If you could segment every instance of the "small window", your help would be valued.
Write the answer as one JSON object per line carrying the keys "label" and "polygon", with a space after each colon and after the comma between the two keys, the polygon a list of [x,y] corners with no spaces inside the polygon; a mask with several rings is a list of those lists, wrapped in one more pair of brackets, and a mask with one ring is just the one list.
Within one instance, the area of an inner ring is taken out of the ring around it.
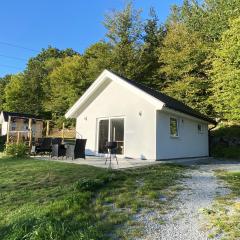
{"label": "small window", "polygon": [[198,124],[197,127],[198,129],[198,133],[203,133],[203,125],[202,124]]}
{"label": "small window", "polygon": [[176,118],[172,118],[171,116],[170,121],[170,135],[173,137],[178,137],[178,122]]}

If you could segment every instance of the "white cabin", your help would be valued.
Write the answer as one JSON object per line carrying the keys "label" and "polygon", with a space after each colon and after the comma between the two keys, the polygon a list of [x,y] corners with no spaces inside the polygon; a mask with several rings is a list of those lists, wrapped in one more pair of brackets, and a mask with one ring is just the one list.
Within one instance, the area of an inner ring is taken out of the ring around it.
{"label": "white cabin", "polygon": [[157,160],[178,158],[201,157],[209,156],[208,131],[208,125],[216,122],[182,103],[168,96],[134,81],[122,77],[106,69],[102,73],[82,96],[68,111],[65,116],[67,118],[76,118],[76,126],[77,138],[87,138],[86,151],[86,155],[94,155],[98,156],[106,153],[106,149],[105,145],[107,141],[116,141],[118,146],[116,153],[122,157],[129,158]]}

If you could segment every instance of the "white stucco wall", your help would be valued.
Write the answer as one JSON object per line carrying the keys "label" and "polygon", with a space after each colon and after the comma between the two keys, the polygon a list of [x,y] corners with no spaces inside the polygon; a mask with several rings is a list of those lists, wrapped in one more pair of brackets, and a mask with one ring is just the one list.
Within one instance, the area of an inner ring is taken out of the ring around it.
{"label": "white stucco wall", "polygon": [[[125,134],[124,138],[125,144],[124,157],[139,158],[156,159],[156,111],[154,106],[133,91],[126,88],[115,82],[111,82],[80,114],[77,118],[76,129],[78,133],[82,135],[82,137],[87,139],[86,150],[86,154],[96,154],[98,145],[97,140],[97,121],[99,118],[112,117],[119,117],[121,116],[125,118],[124,126],[125,128]],[[140,117],[139,113],[140,111],[142,114]]]}
{"label": "white stucco wall", "polygon": [[[156,143],[157,155],[157,159],[167,159],[176,158],[193,157],[208,156],[208,125],[200,120],[195,119],[187,118],[181,115],[163,112],[164,111],[157,111],[157,139]],[[175,117],[178,119],[179,127],[179,137],[174,138],[170,136],[170,117]],[[203,126],[203,132],[201,133],[198,132],[198,123],[201,123]]]}

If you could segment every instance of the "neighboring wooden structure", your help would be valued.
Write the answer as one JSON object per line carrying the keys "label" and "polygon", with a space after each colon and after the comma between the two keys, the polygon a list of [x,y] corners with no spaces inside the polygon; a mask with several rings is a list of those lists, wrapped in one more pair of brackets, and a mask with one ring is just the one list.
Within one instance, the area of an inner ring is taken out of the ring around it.
{"label": "neighboring wooden structure", "polygon": [[36,138],[41,138],[43,135],[44,120],[36,116],[29,114],[27,114],[11,112],[2,111],[0,115],[0,120],[1,130],[0,135],[6,135],[7,137],[7,142],[8,142],[12,139],[16,140],[16,142],[18,142],[22,140],[28,140],[30,146],[33,138],[38,139]]}

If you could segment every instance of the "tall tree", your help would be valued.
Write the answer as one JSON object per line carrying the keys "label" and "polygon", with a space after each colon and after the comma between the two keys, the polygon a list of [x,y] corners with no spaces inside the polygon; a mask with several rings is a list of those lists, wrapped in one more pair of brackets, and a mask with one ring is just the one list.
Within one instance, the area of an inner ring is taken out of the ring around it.
{"label": "tall tree", "polygon": [[87,62],[85,58],[77,55],[72,57],[67,57],[63,59],[61,65],[56,68],[52,71],[48,77],[50,83],[50,87],[51,91],[50,98],[45,102],[45,106],[46,110],[51,112],[53,119],[57,120],[58,119],[62,119],[67,110],[82,94],[90,84],[89,78],[86,73],[87,71]]}
{"label": "tall tree", "polygon": [[95,80],[100,73],[105,69],[112,69],[112,48],[110,44],[102,41],[92,45],[87,49],[86,50],[83,55],[86,60],[87,60],[88,64],[88,66],[87,71],[92,80]]}
{"label": "tall tree", "polygon": [[141,69],[140,64],[141,64],[140,57],[140,52],[142,28],[142,23],[140,17],[140,11],[133,8],[132,3],[129,3],[123,11],[115,11],[110,14],[106,15],[105,19],[104,24],[108,31],[106,35],[110,43],[113,48],[112,53],[112,69],[118,73],[130,78],[138,78],[140,74]]}
{"label": "tall tree", "polygon": [[178,11],[175,11],[174,15],[177,16],[178,21],[184,22],[189,29],[199,33],[204,41],[210,43],[208,44],[213,44],[217,41],[219,41],[223,32],[228,29],[228,20],[234,18],[238,17],[240,14],[240,0],[233,0],[229,1],[223,0],[206,0],[202,1],[192,0],[184,0],[182,6],[178,8]]}
{"label": "tall tree", "polygon": [[10,81],[11,79],[11,75],[7,75],[1,78],[0,79],[0,110],[4,110],[4,105],[6,102],[6,97],[5,90],[7,85]]}
{"label": "tall tree", "polygon": [[159,49],[160,55],[160,61],[164,63],[160,71],[164,73],[167,79],[164,86],[163,90],[168,94],[205,113],[209,114],[211,111],[211,106],[206,101],[208,97],[209,80],[206,73],[208,69],[208,65],[205,61],[208,55],[208,50],[198,33],[190,32],[183,23],[172,23],[172,25],[168,25],[167,34],[163,42],[163,48]]}
{"label": "tall tree", "polygon": [[49,47],[47,49],[43,49],[36,57],[31,58],[28,62],[26,70],[21,75],[12,76],[9,82],[6,87],[6,103],[3,104],[4,108],[10,111],[19,111],[49,117],[46,113],[44,106],[45,99],[49,96],[49,85],[46,79],[52,70],[59,64],[58,59],[64,58],[67,56],[74,56],[79,54],[70,49],[63,50],[59,50],[55,48]]}
{"label": "tall tree", "polygon": [[147,85],[154,88],[160,88],[161,85],[164,80],[164,74],[159,74],[159,69],[160,69],[162,65],[161,61],[159,61],[158,50],[158,49],[162,47],[162,43],[165,35],[164,27],[159,25],[159,21],[155,11],[152,7],[149,12],[150,17],[146,22],[144,25],[144,30],[143,43],[141,55],[141,67],[142,67],[140,80],[146,85]]}
{"label": "tall tree", "polygon": [[240,16],[237,19],[230,21],[230,28],[223,33],[222,38],[219,44],[219,48],[215,52],[216,56],[213,61],[213,68],[212,73],[213,87],[212,89],[213,95],[210,100],[213,102],[215,109],[219,117],[224,119],[231,120],[240,120],[240,37]]}
{"label": "tall tree", "polygon": [[5,97],[6,101],[3,106],[4,110],[9,111],[17,112],[30,113],[36,113],[35,111],[38,106],[38,103],[34,102],[32,102],[32,95],[34,95],[34,93],[29,91],[26,91],[26,87],[28,83],[24,75],[25,74],[20,74],[16,75],[12,75],[10,80],[5,89]]}
{"label": "tall tree", "polygon": [[61,50],[50,46],[46,49],[44,49],[35,57],[30,59],[28,63],[27,68],[24,73],[28,84],[25,87],[25,91],[28,91],[34,93],[30,95],[31,101],[35,107],[35,109],[34,113],[39,115],[45,115],[45,110],[43,105],[47,96],[48,96],[48,84],[46,83],[46,79],[50,73],[52,71],[53,67],[49,67],[49,60],[54,59],[56,60],[70,56],[78,55],[78,53],[71,49]]}

